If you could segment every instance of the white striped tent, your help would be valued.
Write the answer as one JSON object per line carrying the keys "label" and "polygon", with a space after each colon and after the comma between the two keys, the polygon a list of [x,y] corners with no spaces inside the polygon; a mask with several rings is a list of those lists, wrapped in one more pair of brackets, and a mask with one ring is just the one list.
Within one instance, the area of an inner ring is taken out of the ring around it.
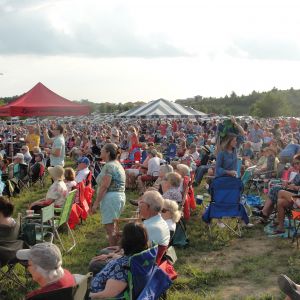
{"label": "white striped tent", "polygon": [[180,117],[187,117],[204,116],[207,115],[190,107],[185,107],[176,103],[163,99],[158,99],[145,104],[141,106],[122,113],[118,115],[118,117],[127,118],[160,118],[167,117],[165,118]]}

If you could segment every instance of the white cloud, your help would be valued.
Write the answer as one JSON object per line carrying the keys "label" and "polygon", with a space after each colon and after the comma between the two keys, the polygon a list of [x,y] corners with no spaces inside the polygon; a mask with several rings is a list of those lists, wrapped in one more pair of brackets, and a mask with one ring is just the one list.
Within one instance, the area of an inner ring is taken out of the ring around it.
{"label": "white cloud", "polygon": [[200,94],[206,96],[221,96],[234,90],[239,94],[248,93],[254,90],[267,90],[275,86],[279,88],[300,87],[298,72],[300,64],[300,19],[298,15],[300,5],[299,1],[255,0],[214,0],[210,1],[194,0],[154,0],[150,1],[132,0],[112,0],[108,1],[96,0],[52,0],[47,1],[29,0],[0,0],[0,72],[5,74],[0,77],[1,95],[5,96],[19,94],[29,89],[39,81],[68,98],[75,99],[88,98],[95,101],[148,100],[164,97],[169,99],[184,98]]}

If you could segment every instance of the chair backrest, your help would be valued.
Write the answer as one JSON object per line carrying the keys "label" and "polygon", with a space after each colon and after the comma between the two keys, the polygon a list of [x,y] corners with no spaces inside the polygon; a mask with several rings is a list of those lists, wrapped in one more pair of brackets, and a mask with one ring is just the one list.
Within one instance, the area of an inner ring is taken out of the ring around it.
{"label": "chair backrest", "polygon": [[53,219],[54,215],[54,203],[51,204],[51,205],[44,207],[41,209],[42,223],[48,222],[49,220]]}
{"label": "chair backrest", "polygon": [[177,148],[176,144],[173,143],[169,145],[167,152],[167,156],[171,158],[174,158],[176,156]]}
{"label": "chair backrest", "polygon": [[39,294],[29,298],[26,299],[28,300],[72,300],[74,299],[73,295],[74,291],[74,288],[73,287],[70,287],[66,288],[50,291],[46,293]]}
{"label": "chair backrest", "polygon": [[243,190],[243,184],[241,179],[230,176],[224,176],[220,177],[216,177],[212,182],[210,188],[210,193],[212,201],[213,202],[217,204],[225,205],[232,204],[239,204],[240,200]]}
{"label": "chair backrest", "polygon": [[19,179],[23,179],[25,177],[29,174],[29,166],[26,164],[19,164]]}
{"label": "chair backrest", "polygon": [[72,190],[68,195],[66,199],[63,207],[62,210],[59,221],[58,226],[59,227],[64,224],[68,222],[71,211],[72,206],[75,195],[77,191],[78,190]]}
{"label": "chair backrest", "polygon": [[166,291],[170,286],[172,282],[169,278],[161,269],[157,267],[156,263],[156,259],[158,247],[156,246],[134,255],[130,258],[129,262],[130,266],[129,279],[129,288],[132,299],[144,300],[149,299],[158,299],[162,293]]}
{"label": "chair backrest", "polygon": [[183,184],[182,199],[182,206],[184,206],[188,196],[188,193],[190,180],[189,176],[184,176],[183,180]]}

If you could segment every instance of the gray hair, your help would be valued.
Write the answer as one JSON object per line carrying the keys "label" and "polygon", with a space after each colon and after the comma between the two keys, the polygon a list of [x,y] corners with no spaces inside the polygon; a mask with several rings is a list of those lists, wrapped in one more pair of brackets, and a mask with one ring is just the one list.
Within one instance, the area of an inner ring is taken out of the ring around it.
{"label": "gray hair", "polygon": [[173,172],[173,167],[170,165],[164,164],[166,165],[161,165],[159,171],[161,173],[165,174]]}
{"label": "gray hair", "polygon": [[176,168],[181,175],[184,176],[190,176],[190,169],[187,165],[183,164],[178,164]]}
{"label": "gray hair", "polygon": [[143,196],[142,198],[144,202],[148,204],[150,209],[151,210],[155,212],[160,212],[162,209],[164,204],[164,200],[160,193],[156,191],[146,191]]}
{"label": "gray hair", "polygon": [[181,211],[179,211],[179,209],[178,205],[174,200],[164,199],[164,204],[163,208],[166,210],[170,212],[172,221],[176,223],[180,220],[181,216]]}

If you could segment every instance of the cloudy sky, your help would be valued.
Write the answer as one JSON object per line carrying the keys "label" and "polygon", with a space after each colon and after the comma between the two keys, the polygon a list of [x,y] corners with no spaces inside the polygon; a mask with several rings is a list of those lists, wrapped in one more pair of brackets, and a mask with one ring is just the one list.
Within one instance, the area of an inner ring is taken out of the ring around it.
{"label": "cloudy sky", "polygon": [[147,101],[163,97],[170,100],[198,95],[207,96],[223,96],[234,91],[238,94],[248,94],[254,90],[259,91],[268,90],[274,87],[285,89],[292,87],[300,89],[300,1],[280,0],[221,0],[217,1],[187,0],[108,0],[0,0],[0,96],[10,96],[23,93],[40,81],[51,89],[69,99],[88,99],[95,102],[108,101],[120,102],[141,100]]}

